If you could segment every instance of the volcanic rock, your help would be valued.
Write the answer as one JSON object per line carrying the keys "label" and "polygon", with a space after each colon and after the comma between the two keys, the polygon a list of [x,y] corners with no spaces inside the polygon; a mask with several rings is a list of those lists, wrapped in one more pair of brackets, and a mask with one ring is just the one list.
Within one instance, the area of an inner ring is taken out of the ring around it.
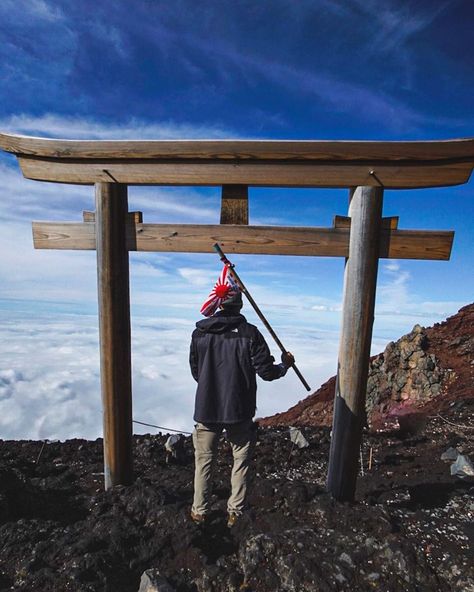
{"label": "volcanic rock", "polygon": [[468,457],[463,455],[458,455],[457,460],[450,466],[451,474],[461,478],[470,477],[474,477],[474,467]]}
{"label": "volcanic rock", "polygon": [[[177,592],[341,592],[364,592],[382,587],[388,592],[468,590],[474,586],[473,545],[474,479],[453,477],[441,456],[448,446],[455,446],[465,457],[474,455],[474,442],[469,431],[458,430],[450,424],[467,425],[473,410],[467,405],[449,412],[450,425],[440,417],[428,418],[430,438],[415,436],[402,440],[380,433],[364,436],[362,455],[366,468],[357,481],[357,501],[349,505],[333,501],[325,491],[329,445],[329,428],[304,428],[304,434],[310,445],[296,450],[288,429],[260,428],[254,477],[249,500],[252,509],[230,530],[226,525],[232,451],[224,440],[219,446],[210,518],[205,526],[194,525],[189,516],[192,501],[194,464],[191,437],[183,438],[184,463],[166,463],[165,435],[134,436],[135,483],[103,491],[103,441],[88,442],[75,440],[48,444],[36,463],[43,442],[0,441],[0,497],[3,501],[0,525],[0,591],[39,592],[138,592],[143,572],[162,576],[160,586],[168,585]],[[56,459],[61,457],[63,466],[57,467]],[[373,462],[368,469],[369,450]]]}
{"label": "volcanic rock", "polygon": [[169,583],[167,579],[163,577],[157,569],[151,569],[145,571],[142,575],[138,592],[175,592],[175,590]]}
{"label": "volcanic rock", "polygon": [[[387,345],[384,352],[372,358],[369,367],[366,402],[367,421],[373,430],[399,428],[401,433],[409,436],[420,432],[425,428],[427,414],[440,413],[454,403],[461,405],[463,400],[474,398],[474,303],[460,309],[457,314],[427,329],[416,324],[410,333]],[[331,426],[336,377],[332,377],[314,393],[287,411],[259,420],[262,425],[271,426],[285,425],[292,426]]]}
{"label": "volcanic rock", "polygon": [[456,460],[459,455],[459,454],[458,450],[452,447],[450,447],[440,456],[441,460],[454,461]]}

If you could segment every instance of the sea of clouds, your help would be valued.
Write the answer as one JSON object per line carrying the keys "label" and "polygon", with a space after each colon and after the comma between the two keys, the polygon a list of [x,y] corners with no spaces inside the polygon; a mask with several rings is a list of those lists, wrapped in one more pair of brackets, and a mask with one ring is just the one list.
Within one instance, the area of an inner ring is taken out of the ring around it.
{"label": "sea of clouds", "polygon": [[[5,439],[66,439],[76,437],[94,439],[102,435],[102,415],[100,385],[97,315],[42,312],[31,314],[24,309],[12,311],[3,324],[0,345],[0,438]],[[185,318],[167,316],[162,318],[135,316],[132,323],[133,413],[136,420],[169,428],[188,431],[192,430],[195,383],[190,374],[188,361],[190,337],[195,323]],[[332,373],[337,353],[337,333],[330,331],[307,331],[303,336],[295,329],[280,327],[298,359],[298,365],[308,380],[315,388]],[[270,383],[259,382],[258,415],[262,416],[286,409],[308,394],[292,372],[284,378]],[[154,432],[158,431],[135,423],[134,433]],[[278,351],[268,338],[273,353],[278,357]]]}
{"label": "sea of clouds", "polygon": [[[0,439],[67,439],[75,437],[94,439],[102,435],[102,412],[100,387],[98,323],[97,314],[77,313],[46,304],[43,308],[26,303],[10,307],[5,301],[1,310],[3,320],[0,331]],[[190,374],[188,361],[190,337],[196,318],[178,303],[173,311],[168,310],[162,315],[132,314],[132,329],[133,416],[135,420],[178,430],[192,431],[195,383]],[[335,372],[337,363],[340,310],[327,311],[323,305],[290,311],[283,305],[267,307],[267,315],[285,344],[295,355],[300,369],[314,391]],[[271,382],[258,381],[258,417],[286,410],[308,394],[291,370],[283,379]],[[373,354],[382,351],[388,341],[399,336],[391,316],[388,324],[384,325],[385,316],[381,314],[376,321],[372,349]],[[279,350],[247,306],[247,318],[260,327],[275,357],[279,358]],[[157,429],[134,424],[134,433],[157,433]],[[427,324],[426,319],[415,315],[409,319],[409,326],[412,321]]]}

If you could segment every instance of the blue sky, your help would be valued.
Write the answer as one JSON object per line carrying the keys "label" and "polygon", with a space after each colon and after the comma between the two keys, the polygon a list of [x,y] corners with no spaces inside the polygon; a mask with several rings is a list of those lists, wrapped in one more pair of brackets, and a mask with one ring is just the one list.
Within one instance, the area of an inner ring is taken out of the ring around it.
{"label": "blue sky", "polygon": [[[409,140],[473,137],[474,55],[472,51],[473,1],[367,0],[177,1],[2,0],[0,7],[0,130],[41,136],[85,139],[172,138],[363,139]],[[93,188],[24,181],[13,156],[0,153],[0,333],[0,437],[64,438],[75,436],[97,437],[101,431],[98,355],[95,252],[34,251],[31,239],[31,220],[80,220],[82,209],[93,209]],[[189,336],[201,306],[220,270],[213,255],[132,254],[131,259],[131,293],[133,316],[134,413],[136,419],[188,430],[191,425],[194,385],[186,367]],[[400,228],[456,230],[451,262],[380,261],[373,353],[412,328],[413,324],[433,325],[473,299],[473,180],[465,186],[414,191],[386,191],[383,215],[400,215]],[[314,389],[332,375],[336,366],[344,263],[339,259],[241,256],[235,258],[239,271]],[[330,226],[334,215],[347,213],[347,192],[338,190],[250,189],[250,222],[256,224]],[[220,196],[217,188],[131,188],[129,196],[130,208],[142,210],[147,222],[218,223]],[[259,414],[283,410],[306,395],[295,377],[289,376],[280,382],[260,385]]]}

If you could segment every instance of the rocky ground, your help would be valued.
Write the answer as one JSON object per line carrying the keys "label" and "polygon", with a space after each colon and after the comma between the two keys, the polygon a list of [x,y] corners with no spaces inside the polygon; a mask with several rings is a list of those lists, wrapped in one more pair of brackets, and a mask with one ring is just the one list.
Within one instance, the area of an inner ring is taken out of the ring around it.
{"label": "rocky ground", "polygon": [[173,590],[181,592],[252,592],[359,591],[474,591],[474,479],[450,476],[450,462],[441,460],[441,455],[451,446],[474,461],[473,399],[453,403],[442,416],[429,417],[423,432],[364,434],[362,455],[364,472],[359,478],[356,504],[340,504],[331,500],[324,490],[329,444],[329,428],[304,428],[310,447],[299,449],[291,444],[287,428],[263,428],[260,432],[250,513],[230,531],[225,524],[225,502],[229,492],[230,449],[222,442],[216,476],[213,512],[209,526],[199,528],[188,519],[192,493],[193,465],[191,438],[184,439],[184,460],[179,464],[166,462],[165,435],[135,437],[135,484],[102,491],[102,441],[72,441],[52,443],[0,441],[0,590],[38,591],[138,592],[141,573],[150,568],[158,568]]}

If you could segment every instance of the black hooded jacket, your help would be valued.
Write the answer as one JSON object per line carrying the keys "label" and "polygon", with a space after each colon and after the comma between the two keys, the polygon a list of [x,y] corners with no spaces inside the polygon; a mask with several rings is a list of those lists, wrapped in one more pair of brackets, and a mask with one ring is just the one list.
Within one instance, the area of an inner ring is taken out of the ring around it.
{"label": "black hooded jacket", "polygon": [[256,327],[248,323],[242,314],[235,315],[223,310],[211,317],[197,322],[192,337],[190,352],[190,366],[193,377],[198,382],[195,406],[194,420],[203,423],[237,423],[254,417],[256,409],[256,373],[266,382],[285,376],[287,369],[283,364],[276,364],[262,335]]}

